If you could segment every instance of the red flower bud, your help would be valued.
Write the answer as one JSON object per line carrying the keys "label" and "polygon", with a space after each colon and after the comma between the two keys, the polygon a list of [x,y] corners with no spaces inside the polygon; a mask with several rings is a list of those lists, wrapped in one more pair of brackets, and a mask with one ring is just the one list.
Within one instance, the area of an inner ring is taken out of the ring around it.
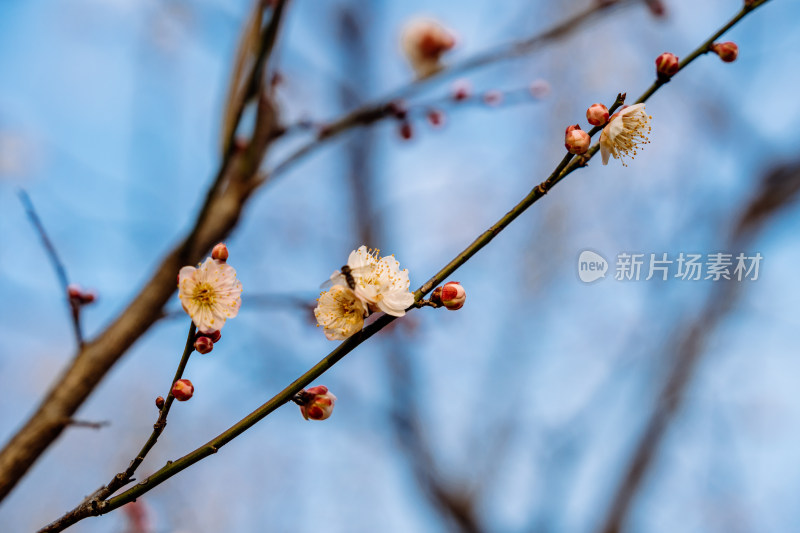
{"label": "red flower bud", "polygon": [[200,336],[195,339],[194,348],[198,353],[202,354],[206,354],[212,351],[214,345],[213,341],[210,337],[204,336]]}
{"label": "red flower bud", "polygon": [[441,303],[449,310],[457,310],[463,307],[466,298],[466,294],[464,289],[459,282],[451,281],[442,286],[439,296]]}
{"label": "red flower bud", "polygon": [[215,330],[204,335],[210,338],[213,343],[217,343],[220,339],[221,337],[221,333],[219,330]]}
{"label": "red flower bud", "polygon": [[413,135],[413,130],[410,123],[407,121],[403,121],[400,125],[398,132],[402,139],[406,140],[410,140]]}
{"label": "red flower bud", "polygon": [[738,56],[738,46],[733,42],[725,42],[721,43],[716,43],[711,46],[711,50],[719,56],[722,61],[727,62],[732,62],[736,60]]}
{"label": "red flower bud", "polygon": [[607,107],[600,103],[595,103],[588,108],[586,114],[588,122],[594,126],[604,125],[608,120],[609,116],[609,112]]}
{"label": "red flower bud", "polygon": [[194,389],[193,385],[190,380],[186,379],[180,379],[174,383],[171,392],[175,399],[179,401],[186,401],[190,399],[193,395]]}
{"label": "red flower bud", "polygon": [[664,52],[655,59],[657,76],[664,78],[670,78],[679,71],[679,58],[673,54],[668,52]]}
{"label": "red flower bud", "polygon": [[589,135],[576,124],[576,125],[568,127],[565,134],[565,146],[568,151],[573,154],[580,155],[587,152],[591,144],[591,139]]}
{"label": "red flower bud", "polygon": [[336,398],[325,386],[316,386],[308,389],[300,391],[292,400],[299,405],[302,416],[307,420],[324,420],[331,416],[335,404]]}
{"label": "red flower bud", "polygon": [[453,83],[452,96],[455,101],[462,101],[467,99],[471,97],[472,91],[470,83],[466,80],[457,80]]}
{"label": "red flower bud", "polygon": [[445,116],[443,112],[439,110],[433,109],[427,112],[427,118],[430,124],[434,127],[439,127],[443,125]]}
{"label": "red flower bud", "polygon": [[224,243],[219,243],[212,248],[212,253],[211,255],[212,259],[223,262],[227,261],[229,254],[227,247]]}
{"label": "red flower bud", "polygon": [[156,406],[159,410],[163,408],[165,401],[163,397],[162,396],[158,396],[155,401],[155,404]]}

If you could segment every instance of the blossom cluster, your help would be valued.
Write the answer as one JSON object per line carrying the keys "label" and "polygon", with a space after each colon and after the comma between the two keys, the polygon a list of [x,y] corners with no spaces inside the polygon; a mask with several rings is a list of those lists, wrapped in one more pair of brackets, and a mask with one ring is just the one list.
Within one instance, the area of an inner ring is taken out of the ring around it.
{"label": "blossom cluster", "polygon": [[366,246],[362,246],[350,254],[346,265],[332,274],[328,283],[332,285],[330,289],[321,293],[314,312],[319,326],[323,327],[324,333],[329,340],[343,340],[363,329],[364,318],[371,312],[382,312],[399,317],[404,315],[406,309],[414,303],[414,296],[409,290],[410,283],[407,269],[400,270],[398,262],[393,255],[380,257],[378,250],[368,250]]}

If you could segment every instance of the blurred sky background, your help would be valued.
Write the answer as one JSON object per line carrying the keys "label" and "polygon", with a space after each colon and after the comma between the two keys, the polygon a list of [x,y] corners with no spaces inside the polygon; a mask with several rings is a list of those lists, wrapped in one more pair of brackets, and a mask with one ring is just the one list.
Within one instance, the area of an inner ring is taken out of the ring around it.
{"label": "blurred sky background", "polygon": [[[700,58],[648,101],[653,140],[626,169],[617,161],[576,171],[455,274],[469,295],[461,311],[419,309],[360,347],[319,380],[338,396],[335,414],[326,422],[305,422],[294,405],[284,407],[224,448],[141,498],[153,532],[423,532],[468,531],[446,507],[461,506],[479,532],[599,532],[684,336],[722,290],[718,283],[694,281],[578,281],[577,256],[590,248],[612,261],[619,252],[708,254],[729,248],[732,228],[772,168],[798,164],[798,65],[800,2],[772,0],[725,35],[740,46],[739,59],[728,65],[712,55]],[[75,341],[57,278],[16,194],[26,188],[73,281],[98,291],[98,302],[84,310],[84,329],[90,339],[124,309],[162,256],[189,228],[219,163],[221,118],[233,56],[250,3],[242,0],[75,0],[71,2],[3,0],[0,6],[0,296],[6,303],[0,352],[0,442],[8,442],[73,355]],[[173,406],[166,431],[139,471],[138,479],[214,437],[276,393],[336,346],[315,327],[311,310],[320,285],[361,243],[395,254],[416,289],[548,175],[563,155],[563,128],[578,121],[586,130],[585,108],[626,91],[631,102],[653,82],[655,57],[668,50],[683,58],[741,8],[737,0],[667,0],[664,18],[635,1],[535,53],[466,74],[475,91],[521,89],[538,79],[550,85],[549,95],[517,104],[446,106],[446,125],[438,130],[412,114],[413,138],[403,141],[392,119],[333,142],[257,192],[227,244],[244,289],[242,308],[210,355],[194,355],[185,374],[197,388],[193,400]],[[686,393],[625,519],[625,532],[797,532],[800,528],[800,368],[796,230],[800,211],[794,203],[779,211],[737,251],[763,254],[758,281],[741,282],[734,300],[707,330]],[[458,44],[447,60],[455,63],[491,46],[528,37],[589,6],[590,1],[291,1],[277,49],[278,96],[284,121],[329,119],[408,83],[413,75],[398,49],[401,24],[419,13],[436,18],[458,35]],[[189,320],[181,315],[159,321],[118,363],[76,415],[79,419],[111,422],[101,430],[67,428],[0,507],[0,532],[30,532],[61,515],[126,466],[149,434],[156,416],[153,398],[165,394],[182,349]],[[76,524],[71,532],[130,532],[123,510]],[[426,86],[411,102],[438,100],[450,94],[452,79]],[[267,168],[279,162],[298,141],[287,139],[270,151]],[[353,199],[354,173],[367,184],[365,198]]]}

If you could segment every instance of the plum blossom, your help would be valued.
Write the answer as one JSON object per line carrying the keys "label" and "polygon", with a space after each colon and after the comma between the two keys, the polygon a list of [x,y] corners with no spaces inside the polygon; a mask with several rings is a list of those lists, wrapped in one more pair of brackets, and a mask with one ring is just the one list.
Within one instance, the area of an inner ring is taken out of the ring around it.
{"label": "plum blossom", "polygon": [[641,145],[649,144],[650,140],[647,135],[651,130],[649,122],[652,117],[646,114],[644,104],[637,104],[625,107],[620,111],[614,114],[602,131],[599,142],[603,165],[607,164],[610,156],[623,160],[623,165],[627,166],[624,160],[626,156],[632,158],[637,154],[637,150]]}
{"label": "plum blossom", "polygon": [[197,327],[201,333],[210,333],[221,329],[228,318],[232,318],[236,316],[240,307],[242,287],[236,276],[236,270],[226,263],[209,258],[197,268],[189,266],[182,267],[178,275],[179,297],[184,309]]}
{"label": "plum blossom", "polygon": [[330,340],[343,340],[363,329],[364,318],[369,313],[366,306],[349,287],[342,285],[335,285],[321,294],[314,312],[318,325],[323,327],[324,334]]}

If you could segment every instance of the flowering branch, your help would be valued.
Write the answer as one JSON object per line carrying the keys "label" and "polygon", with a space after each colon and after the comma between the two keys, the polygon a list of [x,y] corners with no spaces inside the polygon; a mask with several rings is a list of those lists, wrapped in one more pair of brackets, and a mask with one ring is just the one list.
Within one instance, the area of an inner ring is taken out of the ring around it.
{"label": "flowering branch", "polygon": [[[99,502],[78,519],[105,514],[133,501],[191,465],[217,452],[226,444],[246,431],[281,406],[289,402],[304,388],[324,373],[362,343],[395,320],[395,316],[385,314],[348,338],[313,367],[260,407],[219,435],[188,454],[174,461],[170,461],[163,467],[141,482],[115,497]],[[586,163],[599,148],[597,143],[583,156],[566,155],[547,179],[536,187],[496,223],[487,230],[414,293],[414,303],[407,310],[412,309],[430,292],[491,241],[523,212],[546,194],[554,186],[576,169],[584,167]],[[761,0],[746,7],[718,32],[714,34],[714,39],[729,29],[751,11],[767,1]],[[688,64],[709,48],[707,41],[687,58],[682,67]],[[661,85],[655,84],[637,102],[643,102],[655,93]],[[625,94],[619,94],[609,110],[613,112],[624,102]],[[62,531],[64,527],[49,527],[41,531]],[[596,127],[589,132],[590,136],[595,135],[602,128]]]}
{"label": "flowering branch", "polygon": [[[603,12],[610,12],[608,2],[601,3],[527,40],[502,46],[407,86],[382,102],[361,107],[332,122],[313,140],[302,146],[265,175],[259,175],[259,167],[270,144],[288,130],[279,126],[271,96],[264,93],[263,76],[275,44],[288,0],[260,1],[247,32],[260,27],[262,14],[271,8],[271,18],[261,33],[256,53],[250,56],[253,66],[243,83],[244,93],[238,91],[242,65],[234,73],[223,133],[224,155],[213,183],[209,188],[193,227],[180,243],[168,252],[139,293],[114,321],[94,339],[81,346],[69,366],[52,386],[36,411],[0,452],[0,502],[8,494],[43,452],[61,433],[72,416],[108,371],[125,352],[163,313],[164,305],[175,290],[174,273],[184,265],[197,263],[214,244],[223,240],[237,224],[245,203],[256,188],[329,140],[352,128],[371,124],[390,114],[390,103],[399,97],[410,94],[429,81],[457,73],[462,73],[497,60],[531,52],[558,38],[564,37]],[[248,144],[234,141],[245,107],[257,99],[256,121]],[[248,55],[247,47],[253,43],[244,37],[240,57]],[[620,6],[632,0],[612,2]]]}
{"label": "flowering branch", "polygon": [[[73,415],[108,371],[131,345],[159,318],[166,303],[175,291],[175,274],[184,265],[197,263],[212,246],[224,239],[237,224],[245,204],[257,186],[258,169],[277,128],[276,112],[270,95],[263,92],[261,78],[256,69],[262,73],[274,44],[287,0],[277,0],[267,27],[262,34],[261,51],[248,79],[248,87],[259,87],[259,92],[241,104],[243,109],[251,99],[256,99],[255,124],[249,139],[245,143],[231,142],[228,146],[214,181],[210,187],[192,229],[177,246],[167,253],[148,281],[129,305],[98,337],[83,344],[67,368],[54,384],[35,412],[0,452],[0,501],[8,494],[41,454],[61,433]],[[229,135],[235,135],[235,127]]]}
{"label": "flowering branch", "polygon": [[79,299],[71,297],[70,292],[70,284],[65,267],[59,256],[42,223],[34,207],[31,198],[24,189],[18,189],[18,195],[25,209],[25,211],[31,223],[39,235],[40,238],[58,278],[62,288],[62,294],[66,295],[67,300],[70,310],[70,315],[77,344],[79,348],[83,345],[83,337],[80,319],[80,310],[81,304]]}
{"label": "flowering branch", "polygon": [[160,407],[159,414],[150,436],[126,470],[115,475],[109,483],[96,491],[75,508],[41,530],[42,532],[49,531],[60,531],[74,524],[86,516],[90,516],[93,510],[105,499],[133,480],[133,475],[157,441],[167,424],[167,417],[175,397],[173,393],[173,386],[182,376],[191,354],[194,350],[194,345],[196,334],[196,324],[191,323],[183,354],[179,363],[174,377],[170,384],[170,389],[166,399]]}

